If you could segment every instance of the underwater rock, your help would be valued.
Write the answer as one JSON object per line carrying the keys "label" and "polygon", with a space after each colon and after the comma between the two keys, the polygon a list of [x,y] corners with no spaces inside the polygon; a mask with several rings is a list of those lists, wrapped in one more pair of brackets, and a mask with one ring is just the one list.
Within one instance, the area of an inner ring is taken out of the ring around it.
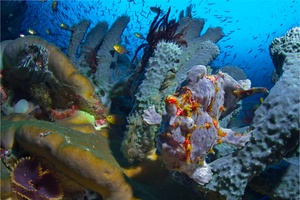
{"label": "underwater rock", "polygon": [[[28,120],[19,121],[9,118],[9,120],[2,119],[2,130],[1,135],[3,139],[0,144],[7,149],[22,149],[22,154],[29,153],[38,157],[45,158],[51,165],[55,169],[84,187],[97,192],[101,194],[104,199],[131,199],[133,195],[131,186],[127,181],[121,168],[113,156],[109,148],[107,139],[98,132],[91,133],[83,133],[58,124],[49,122],[34,120],[26,121]],[[5,140],[9,144],[2,144]]]}
{"label": "underwater rock", "polygon": [[[278,162],[288,153],[292,153],[299,145],[299,133],[300,129],[299,120],[299,108],[300,100],[299,95],[300,81],[299,83],[300,72],[299,68],[300,64],[300,60],[299,53],[290,53],[284,60],[282,67],[282,75],[271,90],[264,102],[256,111],[252,126],[253,131],[253,136],[245,147],[235,153],[218,159],[210,163],[213,173],[212,180],[203,187],[197,189],[204,191],[213,196],[218,195],[219,199],[236,199],[241,198],[249,181],[260,174],[268,166]],[[289,198],[287,199],[293,199],[295,192],[286,190],[283,196],[288,196],[286,193],[289,192]],[[291,180],[294,184],[299,184],[299,182],[294,182]],[[299,185],[294,187],[299,189]],[[223,187],[219,188],[221,184]],[[283,43],[283,48],[285,44]]]}
{"label": "underwater rock", "polygon": [[[202,65],[196,65],[189,72],[185,83],[179,88],[175,94],[167,96],[165,100],[166,106],[167,116],[163,122],[159,132],[156,138],[156,145],[158,153],[167,167],[172,170],[177,170],[186,174],[201,185],[208,183],[212,177],[212,173],[210,167],[205,160],[207,154],[212,152],[215,145],[223,142],[232,144],[238,147],[244,146],[251,136],[251,133],[239,134],[231,130],[220,127],[218,121],[223,110],[233,108],[239,99],[235,98],[235,102],[229,98],[225,98],[226,94],[233,96],[233,91],[242,86],[232,78],[227,78],[228,74],[220,73],[216,75],[206,75],[206,67]],[[231,85],[231,90],[227,87]],[[230,100],[230,104],[225,102]]]}
{"label": "underwater rock", "polygon": [[93,85],[91,83],[86,77],[82,76],[69,60],[57,47],[36,36],[27,36],[10,42],[6,47],[3,53],[3,70],[2,74],[3,78],[3,84],[8,87],[16,91],[24,97],[31,97],[33,102],[43,107],[47,110],[52,109],[66,109],[74,106],[79,109],[87,111],[97,117],[105,118],[107,111],[106,109],[97,98]]}

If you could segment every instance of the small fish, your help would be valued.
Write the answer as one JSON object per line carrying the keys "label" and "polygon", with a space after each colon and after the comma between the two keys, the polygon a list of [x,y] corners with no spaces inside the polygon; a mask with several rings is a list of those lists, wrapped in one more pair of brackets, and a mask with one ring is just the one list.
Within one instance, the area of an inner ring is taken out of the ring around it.
{"label": "small fish", "polygon": [[113,46],[114,50],[120,54],[124,54],[128,52],[126,48],[122,45],[121,44],[117,44]]}
{"label": "small fish", "polygon": [[28,33],[32,35],[36,35],[37,33],[34,29],[30,28],[27,30]]}
{"label": "small fish", "polygon": [[134,33],[134,34],[137,38],[141,39],[145,39],[145,37],[141,34],[137,32]]}
{"label": "small fish", "polygon": [[263,104],[264,100],[263,97],[261,97],[259,98],[260,104]]}
{"label": "small fish", "polygon": [[65,30],[70,30],[70,27],[67,25],[63,23],[62,24],[61,22],[60,27]]}
{"label": "small fish", "polygon": [[45,30],[45,31],[48,35],[52,35],[52,32],[48,29]]}
{"label": "small fish", "polygon": [[107,122],[113,125],[124,125],[126,122],[125,118],[117,114],[111,114],[106,117]]}
{"label": "small fish", "polygon": [[161,11],[160,7],[150,7],[150,10],[155,13],[157,14],[162,12]]}
{"label": "small fish", "polygon": [[52,6],[52,11],[57,11],[58,9],[58,1],[53,1]]}

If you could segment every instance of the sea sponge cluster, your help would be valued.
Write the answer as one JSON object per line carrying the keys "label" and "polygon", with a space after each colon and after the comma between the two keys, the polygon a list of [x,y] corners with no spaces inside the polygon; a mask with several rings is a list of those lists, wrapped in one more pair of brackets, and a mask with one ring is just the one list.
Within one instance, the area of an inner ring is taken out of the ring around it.
{"label": "sea sponge cluster", "polygon": [[[299,95],[300,81],[299,83],[300,72],[299,68],[300,64],[300,60],[299,53],[287,54],[282,64],[282,75],[271,90],[269,94],[262,105],[256,110],[252,126],[252,137],[248,143],[240,150],[235,153],[218,159],[209,164],[214,172],[214,173],[211,181],[200,190],[207,192],[213,196],[217,193],[218,199],[237,199],[241,198],[249,181],[253,180],[251,187],[256,188],[258,183],[258,187],[267,189],[269,185],[262,185],[260,181],[255,184],[255,180],[259,180],[261,178],[253,178],[260,175],[264,170],[281,161],[285,156],[292,155],[299,147],[299,132],[300,130],[299,117],[300,110],[299,109],[300,100]],[[277,176],[272,176],[272,189],[267,191],[268,195],[275,199],[298,199],[300,193],[299,186],[299,162],[296,170],[283,169],[288,176],[281,177],[274,183]],[[291,39],[286,40],[296,42],[298,40]],[[276,56],[272,54],[273,63]],[[280,45],[276,47],[284,49],[284,44],[281,48]],[[282,40],[280,38],[275,41]],[[289,174],[294,172],[294,175]]]}
{"label": "sea sponge cluster", "polygon": [[[177,170],[185,173],[201,185],[207,183],[212,177],[212,173],[210,167],[205,160],[206,155],[213,152],[214,145],[224,142],[230,143],[240,147],[244,146],[249,139],[251,135],[250,133],[244,134],[239,134],[231,130],[220,127],[218,121],[221,114],[225,109],[224,105],[230,107],[234,107],[237,101],[227,104],[223,102],[232,98],[225,98],[224,86],[232,85],[231,92],[242,86],[232,78],[228,78],[229,74],[220,73],[216,75],[207,76],[206,71],[206,67],[202,65],[196,65],[189,71],[188,76],[184,84],[179,88],[175,94],[167,96],[165,100],[166,106],[166,110],[168,114],[164,122],[156,139],[156,145],[158,152],[167,167],[173,170]],[[230,91],[227,87],[226,91]],[[233,95],[232,93],[226,95]]]}
{"label": "sea sponge cluster", "polygon": [[[122,148],[125,156],[131,161],[134,159],[143,160],[148,152],[154,147],[154,138],[160,124],[147,124],[144,120],[142,116],[150,107],[161,114],[163,109],[163,103],[162,99],[164,99],[166,91],[164,91],[167,87],[175,78],[175,74],[180,65],[178,59],[182,52],[182,50],[174,43],[162,41],[158,43],[157,47],[155,50],[154,56],[149,59],[149,68],[146,69],[145,76],[145,80],[142,82],[136,95],[136,103],[131,115],[128,118],[127,132],[124,139]],[[170,72],[174,76],[168,75]]]}

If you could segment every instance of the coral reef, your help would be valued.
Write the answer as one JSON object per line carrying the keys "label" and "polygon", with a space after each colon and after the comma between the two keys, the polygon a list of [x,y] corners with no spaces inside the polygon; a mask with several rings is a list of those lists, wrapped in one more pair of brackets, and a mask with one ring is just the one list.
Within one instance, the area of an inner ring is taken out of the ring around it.
{"label": "coral reef", "polygon": [[[295,41],[290,43],[290,47],[286,47],[286,43],[282,43],[282,46],[278,45],[274,46],[275,42],[270,47],[270,51],[273,52],[272,57],[275,63],[284,53],[285,57],[282,61],[282,75],[271,90],[264,103],[256,110],[252,125],[252,137],[248,143],[240,151],[218,159],[209,164],[213,172],[212,180],[203,187],[197,187],[198,189],[206,192],[210,195],[222,199],[239,199],[244,193],[245,188],[250,180],[259,174],[269,166],[278,162],[283,159],[286,155],[293,153],[299,146],[299,132],[300,128],[299,121],[299,105],[300,101],[299,96],[299,90],[300,84],[299,79],[300,75],[299,64],[300,66],[299,52],[299,48],[293,53],[285,52],[286,49],[291,49],[299,44],[299,36],[298,39],[288,32],[284,37],[288,41]],[[284,178],[281,185],[286,185],[286,190],[280,198],[280,193],[276,193],[276,199],[284,199],[287,195],[289,199],[297,199],[299,196],[299,185],[289,185],[292,184],[299,184],[299,181],[288,180]],[[294,176],[298,176],[300,171],[296,170]],[[296,191],[288,190],[288,188],[298,188]],[[277,50],[283,54],[276,54]],[[273,41],[279,41],[282,39],[276,39]],[[299,29],[295,27],[294,31]],[[281,94],[283,90],[285,95]],[[276,48],[276,51],[272,48]]]}
{"label": "coral reef", "polygon": [[212,177],[212,173],[210,167],[205,160],[208,153],[212,153],[215,145],[224,142],[232,144],[238,147],[244,146],[251,136],[251,133],[239,134],[231,130],[220,127],[218,121],[223,110],[228,109],[235,106],[236,102],[241,99],[234,96],[234,91],[244,89],[241,85],[227,74],[223,73],[207,76],[206,71],[206,67],[202,65],[197,65],[191,69],[185,82],[177,91],[174,95],[167,96],[165,100],[166,104],[166,110],[168,115],[162,125],[156,139],[156,145],[158,152],[165,164],[169,169],[181,171],[185,173],[201,185],[208,183]]}
{"label": "coral reef", "polygon": [[[155,57],[151,57],[149,61],[149,67],[146,69],[145,76],[146,77],[139,87],[139,92],[136,96],[135,106],[132,111],[131,115],[127,118],[128,124],[128,131],[123,142],[123,146],[122,147],[126,157],[132,162],[133,157],[135,159],[143,160],[145,155],[154,147],[154,139],[156,131],[157,133],[159,123],[154,125],[146,124],[145,123],[142,116],[145,111],[150,107],[154,106],[154,110],[158,109],[158,113],[162,114],[163,103],[162,100],[164,97],[164,92],[161,87],[164,81],[164,77],[161,76],[173,71],[177,71],[179,66],[178,58],[181,54],[182,51],[176,44],[164,42],[159,42],[155,51]],[[170,81],[175,78],[174,75],[172,79],[170,76]]]}
{"label": "coral reef", "polygon": [[[29,153],[41,158],[45,158],[55,170],[62,173],[70,179],[85,187],[101,194],[104,199],[128,199],[132,198],[132,190],[130,185],[125,178],[121,168],[112,155],[109,148],[107,139],[94,129],[92,133],[84,133],[90,130],[89,126],[85,126],[88,130],[83,132],[77,131],[68,127],[72,122],[78,125],[84,125],[89,119],[83,121],[83,115],[64,124],[64,126],[51,122],[40,121],[32,119],[28,120],[21,115],[10,116],[2,120],[1,143],[1,147],[4,147],[6,151],[10,150],[13,151],[22,148],[21,156]],[[20,177],[16,177],[14,180],[18,181]],[[93,122],[88,123],[93,126]],[[85,128],[81,127],[81,131]],[[11,156],[7,154],[6,156]]]}
{"label": "coral reef", "polygon": [[34,36],[27,36],[25,37],[16,39],[7,44],[3,54],[3,66],[2,77],[3,85],[17,91],[18,95],[29,96],[36,103],[41,106],[46,110],[55,109],[66,109],[74,106],[79,109],[84,110],[100,118],[105,118],[107,110],[97,98],[93,85],[90,82],[86,77],[82,76],[69,60],[60,50],[53,45],[38,37]]}
{"label": "coral reef", "polygon": [[[11,41],[5,41],[1,43],[1,171],[1,198],[54,199],[86,199],[88,195],[107,200],[144,198],[150,199],[241,199],[247,188],[265,194],[275,199],[296,199],[299,195],[299,120],[300,54],[300,28],[293,28],[285,36],[275,39],[270,46],[270,50],[278,80],[268,96],[258,109],[253,104],[243,116],[247,126],[242,129],[229,129],[221,120],[236,110],[239,101],[254,94],[268,94],[268,89],[257,87],[251,88],[251,83],[240,69],[233,67],[223,67],[216,73],[208,65],[220,52],[216,44],[224,35],[221,28],[208,28],[205,33],[201,33],[205,23],[205,19],[192,19],[192,5],[186,9],[186,17],[181,11],[179,21],[169,20],[170,9],[165,13],[158,7],[149,8],[157,13],[151,24],[145,43],[138,47],[131,63],[127,53],[123,54],[113,47],[124,48],[121,43],[121,35],[129,22],[129,17],[124,15],[117,18],[110,28],[106,22],[100,22],[90,29],[91,21],[84,20],[68,29],[72,33],[66,56],[55,46],[36,36],[27,36]],[[137,54],[142,48],[144,52],[142,59],[138,61]],[[272,179],[276,180],[276,186],[269,185]],[[246,107],[241,107],[240,113],[245,112]]]}
{"label": "coral reef", "polygon": [[[179,47],[173,40],[166,42],[163,40],[156,44],[156,47],[153,54],[149,59],[148,65],[140,76],[136,76],[137,73],[146,61],[142,60],[137,68],[136,72],[130,78],[136,81],[137,78],[140,82],[136,90],[132,85],[131,93],[135,94],[135,103],[128,118],[127,131],[123,142],[122,149],[126,158],[131,162],[135,160],[143,160],[148,152],[154,147],[154,137],[158,130],[159,126],[156,124],[152,125],[145,123],[142,116],[152,105],[159,114],[163,114],[164,108],[163,101],[167,95],[175,92],[177,86],[186,78],[186,74],[189,69],[197,63],[206,65],[216,57],[219,52],[218,48],[215,44],[218,40],[222,38],[223,34],[220,28],[210,29],[202,36],[194,34],[188,34],[190,30],[194,33],[193,28],[188,28],[189,26],[195,24],[188,21],[183,23],[186,28],[186,31],[189,37],[187,46],[183,45]],[[159,26],[166,24],[168,18],[165,16],[160,19],[154,27]],[[195,23],[201,23],[198,30],[202,30],[204,24],[202,20],[195,20]],[[184,40],[186,36],[182,35],[179,39]],[[156,17],[153,21],[154,25],[158,17]],[[156,43],[159,37],[155,37]],[[165,22],[162,25],[160,21]],[[172,38],[178,38],[176,35]]]}

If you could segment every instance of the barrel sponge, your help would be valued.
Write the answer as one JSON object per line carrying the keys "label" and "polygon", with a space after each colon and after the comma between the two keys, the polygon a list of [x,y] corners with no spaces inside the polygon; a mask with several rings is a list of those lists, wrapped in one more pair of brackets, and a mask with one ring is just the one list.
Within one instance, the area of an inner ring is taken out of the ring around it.
{"label": "barrel sponge", "polygon": [[[95,95],[95,91],[93,86],[89,80],[78,72],[78,71],[65,55],[54,45],[36,36],[28,36],[16,39],[7,44],[3,54],[3,78],[8,84],[10,86],[23,89],[25,93],[30,93],[31,96],[39,96],[40,102],[44,107],[55,109],[56,107],[61,109],[72,106],[72,102],[78,102],[78,107],[83,110],[89,111],[95,115],[106,115],[106,108],[104,108]],[[28,47],[39,49],[40,60],[36,60],[36,62],[43,62],[43,66],[29,69],[28,66],[32,63],[30,59],[37,59],[35,58],[30,58]],[[40,77],[45,77],[42,81]],[[44,94],[43,98],[40,94]],[[33,85],[26,85],[30,83]],[[13,76],[14,80],[11,80]]]}
{"label": "barrel sponge", "polygon": [[3,131],[8,133],[2,133],[2,137],[6,137],[13,131],[15,131],[15,144],[13,148],[15,148],[17,144],[20,145],[24,152],[32,154],[36,156],[45,158],[55,169],[84,187],[94,191],[100,193],[104,199],[112,200],[117,199],[133,199],[133,192],[130,184],[128,183],[122,170],[110,151],[107,139],[100,133],[96,132],[93,134],[86,134],[55,123],[35,120],[27,121],[9,121],[3,120]]}

